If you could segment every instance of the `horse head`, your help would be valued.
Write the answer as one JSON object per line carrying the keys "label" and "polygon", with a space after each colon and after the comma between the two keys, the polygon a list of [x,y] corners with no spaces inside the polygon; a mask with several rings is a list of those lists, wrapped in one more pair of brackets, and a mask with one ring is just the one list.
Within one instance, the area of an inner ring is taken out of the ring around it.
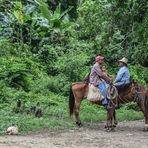
{"label": "horse head", "polygon": [[147,89],[141,86],[134,80],[133,79],[131,86],[132,84],[131,88],[132,86],[131,91],[131,92],[134,96],[134,101],[138,102],[139,101],[142,99],[144,99],[147,95],[148,92]]}

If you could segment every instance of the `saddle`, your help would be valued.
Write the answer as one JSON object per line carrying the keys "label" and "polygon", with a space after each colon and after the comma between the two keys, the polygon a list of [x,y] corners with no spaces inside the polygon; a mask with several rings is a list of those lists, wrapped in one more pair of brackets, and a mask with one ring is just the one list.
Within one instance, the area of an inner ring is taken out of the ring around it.
{"label": "saddle", "polygon": [[116,87],[119,93],[120,92],[124,90],[124,89],[128,89],[132,84],[132,82],[126,84],[124,84],[120,86],[116,86]]}

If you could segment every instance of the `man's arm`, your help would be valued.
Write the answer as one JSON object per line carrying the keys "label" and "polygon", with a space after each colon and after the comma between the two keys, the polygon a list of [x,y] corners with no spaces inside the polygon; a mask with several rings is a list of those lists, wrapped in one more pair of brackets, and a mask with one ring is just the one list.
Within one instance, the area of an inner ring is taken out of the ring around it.
{"label": "man's arm", "polygon": [[101,77],[99,78],[102,78],[106,81],[110,81],[111,80],[107,75],[103,73],[101,69],[98,67],[94,67],[95,72]]}
{"label": "man's arm", "polygon": [[118,72],[114,82],[115,83],[119,82],[123,76],[124,72],[125,72],[124,69],[120,69]]}

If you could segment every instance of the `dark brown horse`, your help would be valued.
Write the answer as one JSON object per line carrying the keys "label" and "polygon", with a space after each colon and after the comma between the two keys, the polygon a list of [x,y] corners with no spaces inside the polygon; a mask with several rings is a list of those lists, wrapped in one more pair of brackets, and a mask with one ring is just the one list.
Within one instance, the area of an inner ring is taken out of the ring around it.
{"label": "dark brown horse", "polygon": [[[110,101],[110,104],[111,108],[107,110],[107,124],[106,126],[108,130],[110,130],[114,128],[117,123],[115,114],[115,110],[117,106],[117,104],[122,103],[126,103],[134,101],[136,101],[138,105],[144,114],[145,120],[145,130],[148,130],[148,89],[145,88],[140,86],[133,82],[128,87],[123,90],[120,91],[118,95],[117,99]],[[70,115],[74,115],[72,114],[74,113],[77,125],[80,126],[82,125],[81,122],[79,115],[80,109],[81,101],[86,98],[88,91],[88,83],[86,82],[80,82],[76,83],[73,83],[70,90],[69,101],[69,103]],[[101,101],[97,101],[99,102],[91,102],[98,105],[102,105]]]}

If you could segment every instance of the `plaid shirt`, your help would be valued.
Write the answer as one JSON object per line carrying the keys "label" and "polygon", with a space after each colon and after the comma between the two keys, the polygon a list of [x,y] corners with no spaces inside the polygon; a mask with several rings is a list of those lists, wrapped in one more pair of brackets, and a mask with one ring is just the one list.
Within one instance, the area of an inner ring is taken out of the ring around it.
{"label": "plaid shirt", "polygon": [[93,66],[91,70],[89,81],[89,82],[95,86],[98,86],[99,82],[101,79],[101,78],[105,80],[106,81],[110,81],[110,78],[102,72],[101,67],[100,69],[100,64],[96,62]]}

